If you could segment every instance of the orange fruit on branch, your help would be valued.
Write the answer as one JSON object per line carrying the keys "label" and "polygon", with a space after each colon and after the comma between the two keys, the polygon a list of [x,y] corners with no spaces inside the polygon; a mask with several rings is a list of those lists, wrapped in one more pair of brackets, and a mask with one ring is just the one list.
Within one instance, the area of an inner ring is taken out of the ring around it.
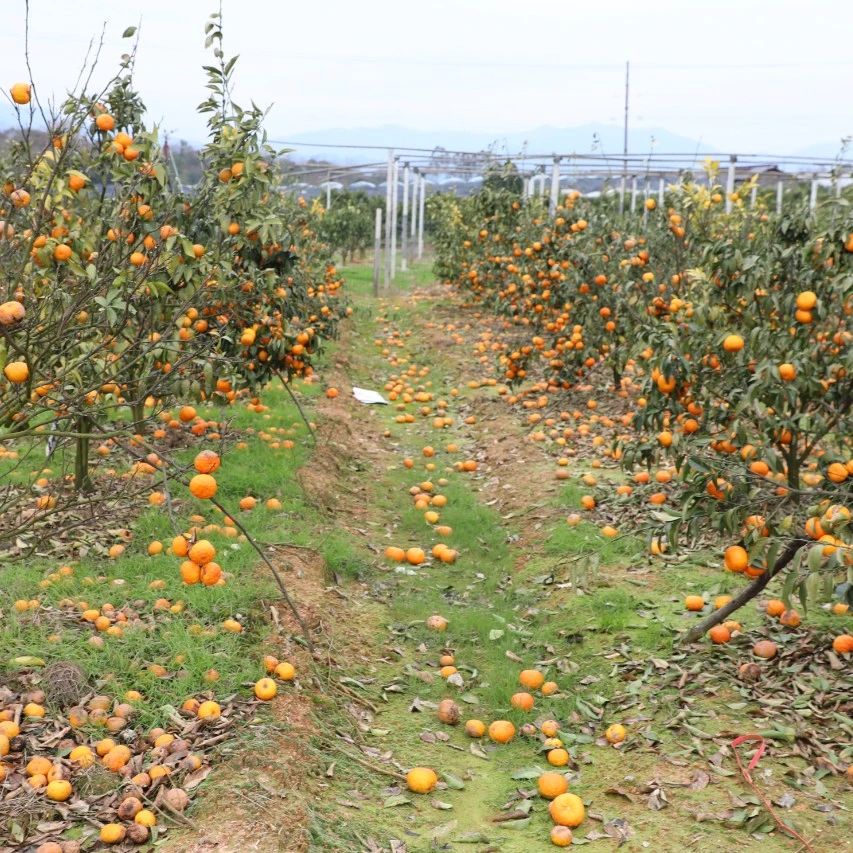
{"label": "orange fruit on branch", "polygon": [[199,499],[207,499],[211,498],[216,494],[218,486],[215,478],[208,474],[197,474],[190,479],[189,488],[192,495]]}

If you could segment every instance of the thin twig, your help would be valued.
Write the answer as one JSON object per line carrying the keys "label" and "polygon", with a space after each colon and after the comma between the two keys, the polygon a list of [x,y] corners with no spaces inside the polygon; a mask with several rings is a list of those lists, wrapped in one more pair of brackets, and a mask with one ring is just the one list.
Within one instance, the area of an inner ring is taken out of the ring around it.
{"label": "thin twig", "polygon": [[289,382],[286,381],[283,375],[279,372],[276,372],[283,386],[291,398],[298,410],[311,436],[313,444],[316,446],[317,442],[316,434],[313,428],[292,389]]}

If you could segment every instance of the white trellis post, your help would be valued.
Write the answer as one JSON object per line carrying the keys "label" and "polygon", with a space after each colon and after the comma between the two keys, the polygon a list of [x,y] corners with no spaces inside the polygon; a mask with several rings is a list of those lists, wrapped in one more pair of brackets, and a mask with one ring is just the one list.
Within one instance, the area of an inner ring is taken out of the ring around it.
{"label": "white trellis post", "polygon": [[331,173],[328,173],[326,185],[326,210],[329,211],[331,204]]}
{"label": "white trellis post", "polygon": [[394,158],[393,149],[389,149],[386,178],[385,233],[385,244],[384,287],[387,291],[390,287],[391,273],[391,255],[390,251],[391,237],[391,215],[393,168]]}
{"label": "white trellis post", "polygon": [[809,206],[811,210],[815,209],[817,203],[818,189],[818,181],[814,176],[811,181],[810,191]]}
{"label": "white trellis post", "polygon": [[658,202],[659,206],[663,207],[665,200],[665,179],[662,177],[660,177],[658,187]]}
{"label": "white trellis post", "polygon": [[757,200],[757,193],[758,187],[757,183],[752,186],[750,197],[750,207],[755,208]]}
{"label": "white trellis post", "polygon": [[408,270],[408,226],[409,204],[409,164],[406,163],[403,170],[403,190],[402,213],[402,229],[401,233],[402,253],[401,268],[404,273]]}
{"label": "white trellis post", "polygon": [[420,184],[420,179],[419,171],[415,168],[412,175],[412,195],[411,208],[410,243],[411,251],[413,252],[417,229],[418,196]]}
{"label": "white trellis post", "polygon": [[783,203],[784,185],[780,179],[778,182],[777,180],[776,201],[776,211],[777,215],[781,214],[782,210]]}
{"label": "white trellis post", "polygon": [[528,199],[530,192],[530,180],[528,177],[524,177],[523,180],[522,199]]}
{"label": "white trellis post", "polygon": [[633,213],[636,211],[637,192],[637,176],[632,176],[631,189],[630,212]]}
{"label": "white trellis post", "polygon": [[624,211],[625,203],[626,188],[627,189],[626,183],[627,179],[624,173],[620,181],[619,196],[619,212],[621,215]]}
{"label": "white trellis post", "polygon": [[391,209],[389,215],[391,222],[391,279],[395,279],[397,270],[396,266],[397,244],[397,226],[398,192],[399,162],[395,157],[392,170],[392,178]]}
{"label": "white trellis post", "polygon": [[551,183],[549,205],[549,215],[554,216],[557,208],[559,197],[560,161],[560,157],[555,157],[553,161],[552,168]]}
{"label": "white trellis post", "polygon": [[726,213],[730,213],[732,209],[732,196],[734,192],[735,182],[735,171],[737,159],[736,155],[731,155],[730,158],[727,173],[726,188],[725,209]]}
{"label": "white trellis post", "polygon": [[421,187],[419,195],[418,237],[418,259],[422,259],[424,244],[424,214],[425,204],[426,182],[425,176],[421,176]]}
{"label": "white trellis post", "polygon": [[382,207],[377,207],[375,213],[374,257],[373,270],[373,295],[378,297],[379,291],[379,286],[381,259],[382,229]]}

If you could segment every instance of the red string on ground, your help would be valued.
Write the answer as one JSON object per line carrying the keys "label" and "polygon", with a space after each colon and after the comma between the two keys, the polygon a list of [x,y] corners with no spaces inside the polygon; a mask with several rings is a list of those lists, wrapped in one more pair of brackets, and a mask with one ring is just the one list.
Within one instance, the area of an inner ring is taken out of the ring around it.
{"label": "red string on ground", "polygon": [[[768,812],[780,830],[787,835],[799,841],[805,850],[811,853],[818,853],[806,839],[795,830],[783,822],[775,812],[769,800],[758,787],[751,776],[751,771],[755,769],[766,750],[766,742],[763,736],[756,734],[746,734],[735,738],[731,743],[736,763],[745,781],[760,799]],[[745,742],[755,742],[756,740],[759,744],[747,767],[744,767],[737,748]]]}

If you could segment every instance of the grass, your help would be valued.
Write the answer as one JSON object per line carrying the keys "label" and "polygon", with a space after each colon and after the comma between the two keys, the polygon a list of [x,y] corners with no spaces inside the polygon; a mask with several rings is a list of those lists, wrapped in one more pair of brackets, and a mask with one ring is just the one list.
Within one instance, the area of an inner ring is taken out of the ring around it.
{"label": "grass", "polygon": [[[394,295],[431,284],[435,280],[432,271],[432,260],[428,257],[419,261],[414,261],[408,271],[404,272],[398,267],[397,274],[391,283],[388,293],[384,292],[384,269],[380,269],[380,296]],[[349,265],[343,269],[348,293],[356,297],[371,296],[373,287],[373,256],[368,256],[363,262]]]}
{"label": "grass", "polygon": [[[258,568],[258,555],[247,542],[226,537],[216,531],[203,533],[217,549],[217,560],[231,577],[225,587],[185,586],[178,573],[180,560],[167,551],[173,536],[187,528],[190,513],[200,513],[212,524],[222,521],[210,505],[194,500],[179,487],[174,494],[175,523],[164,508],[147,509],[132,525],[133,537],[122,557],[111,561],[88,555],[73,563],[74,575],[46,585],[57,564],[37,559],[11,565],[2,570],[5,600],[38,598],[48,610],[14,613],[0,625],[0,640],[9,657],[32,654],[49,662],[68,659],[79,664],[102,692],[119,697],[128,689],[139,690],[145,699],[139,706],[139,720],[147,726],[161,723],[169,706],[179,705],[188,696],[213,688],[219,696],[235,692],[261,675],[260,656],[267,629],[262,602],[277,597],[272,579]],[[278,542],[311,538],[306,529],[313,522],[313,511],[305,502],[295,474],[307,457],[306,430],[289,398],[279,389],[271,389],[264,398],[270,407],[269,419],[243,409],[235,410],[231,426],[245,435],[246,449],[235,448],[223,456],[217,498],[261,541]],[[90,645],[94,629],[58,605],[67,601],[100,609],[107,602],[118,608],[129,604],[142,621],[125,629],[122,637],[106,637],[102,650]],[[272,450],[257,434],[276,428],[295,441],[295,448]],[[239,616],[247,627],[243,634],[232,634],[221,627],[225,618]],[[237,510],[238,499],[249,493],[259,498],[257,507],[248,513]],[[148,670],[149,663],[165,666],[171,677],[159,679]],[[157,540],[167,546],[159,556],[147,556],[148,543]],[[264,500],[277,496],[284,506],[281,511],[266,510]],[[186,463],[203,444],[180,452],[177,456]],[[211,668],[220,674],[214,685],[204,679]],[[161,598],[176,606],[177,613],[157,606]]]}

